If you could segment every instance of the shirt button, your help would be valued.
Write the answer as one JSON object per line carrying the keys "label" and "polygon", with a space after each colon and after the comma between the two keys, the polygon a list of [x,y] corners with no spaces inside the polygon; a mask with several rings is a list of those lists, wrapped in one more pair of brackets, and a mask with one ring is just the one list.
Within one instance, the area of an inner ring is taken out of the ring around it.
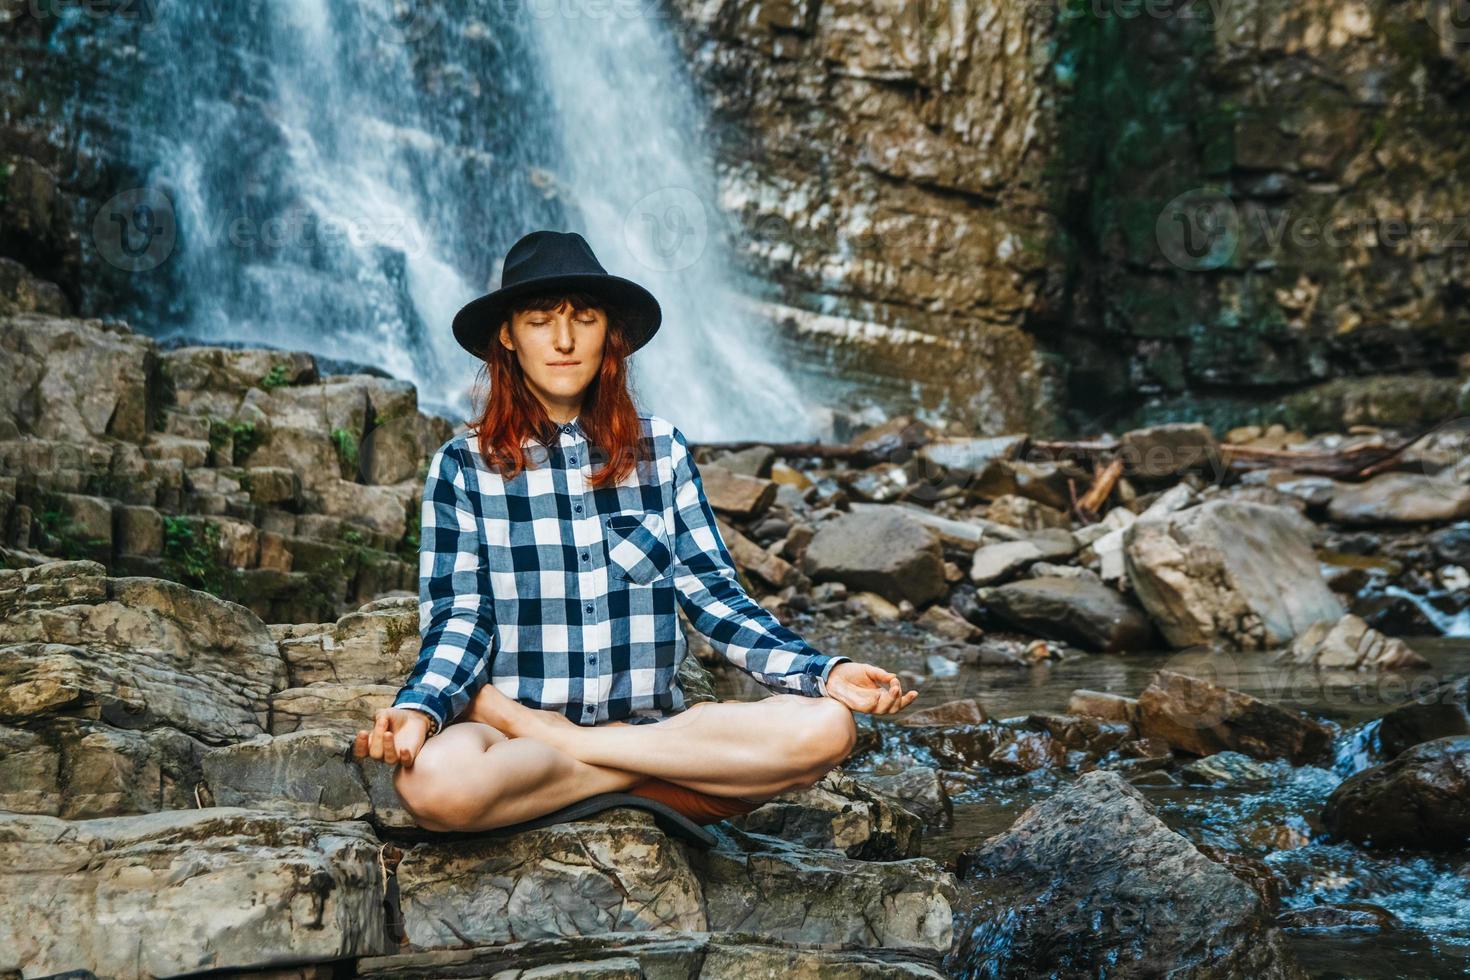
{"label": "shirt button", "polygon": [[582,509],[581,505],[574,505],[574,511],[577,513],[581,513]]}
{"label": "shirt button", "polygon": [[577,458],[573,455],[568,457],[569,462],[574,464],[577,462]]}
{"label": "shirt button", "polygon": [[594,611],[594,605],[589,604],[585,606],[586,612],[590,613]]}
{"label": "shirt button", "polygon": [[590,663],[595,663],[597,659],[596,655],[591,655],[588,659]]}
{"label": "shirt button", "polygon": [[581,554],[582,561],[590,560],[588,553],[585,552]]}

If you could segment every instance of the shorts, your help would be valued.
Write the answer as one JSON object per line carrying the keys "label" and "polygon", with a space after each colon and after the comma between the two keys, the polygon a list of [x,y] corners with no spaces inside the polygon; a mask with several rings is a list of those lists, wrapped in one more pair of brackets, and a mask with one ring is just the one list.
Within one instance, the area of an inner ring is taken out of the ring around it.
{"label": "shorts", "polygon": [[629,793],[654,799],[667,805],[697,824],[711,824],[727,818],[749,812],[765,804],[768,800],[737,796],[720,796],[699,791],[655,777],[648,777],[643,781],[628,789]]}

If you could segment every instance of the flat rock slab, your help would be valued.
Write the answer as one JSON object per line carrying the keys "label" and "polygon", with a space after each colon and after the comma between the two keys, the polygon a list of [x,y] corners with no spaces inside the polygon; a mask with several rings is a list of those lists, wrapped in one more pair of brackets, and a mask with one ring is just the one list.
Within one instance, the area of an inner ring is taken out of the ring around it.
{"label": "flat rock slab", "polygon": [[953,938],[953,906],[957,896],[954,878],[928,857],[888,862],[864,862],[830,850],[818,850],[733,828],[729,833],[736,846],[717,848],[691,858],[702,883],[711,930],[749,932],[789,942],[849,943],[860,947],[939,951],[948,950]]}
{"label": "flat rock slab", "polygon": [[395,948],[387,934],[378,843],[367,824],[304,821],[239,808],[210,808],[71,822],[44,816],[0,814],[0,967],[35,977],[79,968],[122,980],[213,969],[260,967],[283,961],[307,962],[386,953]]}
{"label": "flat rock slab", "polygon": [[946,962],[955,970],[974,970],[983,962],[995,976],[1221,977],[1302,978],[1255,890],[1163,823],[1141,793],[1114,772],[1094,771],[1025,811],[1009,829],[964,856],[965,877],[978,899],[962,930],[964,938]]}
{"label": "flat rock slab", "polygon": [[455,835],[458,839],[416,845],[407,851],[397,869],[405,928],[413,948],[428,949],[514,942],[529,939],[665,929],[705,930],[707,925],[699,883],[691,869],[686,846],[665,836],[646,811],[620,808],[599,813],[595,817],[523,832],[507,838]]}
{"label": "flat rock slab", "polygon": [[1039,577],[998,586],[987,595],[986,602],[989,609],[1007,623],[1026,632],[1071,644],[1089,650],[1106,652],[1145,649],[1154,645],[1153,628],[1144,613],[1116,590],[1104,584],[1079,578]]}
{"label": "flat rock slab", "polygon": [[365,978],[443,980],[447,978],[582,978],[586,980],[641,980],[646,977],[662,980],[722,980],[726,978],[780,978],[794,980],[890,980],[935,980],[944,976],[929,958],[907,957],[887,951],[840,950],[800,948],[753,936],[670,930],[653,933],[610,933],[592,937],[529,940],[496,946],[402,954],[358,960],[356,975]]}

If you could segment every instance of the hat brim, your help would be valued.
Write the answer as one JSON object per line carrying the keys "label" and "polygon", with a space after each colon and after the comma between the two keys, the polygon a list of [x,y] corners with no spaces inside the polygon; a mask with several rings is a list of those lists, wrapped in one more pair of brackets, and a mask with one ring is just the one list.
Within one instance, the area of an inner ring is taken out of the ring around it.
{"label": "hat brim", "polygon": [[516,300],[531,294],[558,290],[587,292],[607,299],[627,311],[626,329],[629,335],[630,353],[644,346],[661,325],[661,308],[655,297],[644,287],[630,280],[607,274],[586,273],[554,275],[530,279],[481,296],[462,307],[453,319],[453,333],[462,347],[477,357],[482,357],[506,316],[509,306]]}

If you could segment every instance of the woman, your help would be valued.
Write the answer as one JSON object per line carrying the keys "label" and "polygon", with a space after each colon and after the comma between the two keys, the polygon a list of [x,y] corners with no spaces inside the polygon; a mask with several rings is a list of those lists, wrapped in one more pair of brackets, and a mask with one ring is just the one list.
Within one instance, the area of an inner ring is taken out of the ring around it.
{"label": "woman", "polygon": [[[476,831],[523,822],[600,792],[625,791],[660,799],[701,824],[746,812],[781,792],[810,785],[850,754],[856,736],[852,712],[892,713],[913,701],[888,670],[817,652],[742,591],[682,432],[659,416],[638,414],[627,388],[626,357],[649,340],[662,318],[656,299],[639,285],[606,273],[580,234],[538,231],[524,237],[506,253],[502,288],[468,304],[454,319],[458,342],[484,360],[489,386],[479,424],[445,444],[432,459],[424,493],[421,541],[421,653],[392,707],[377,711],[373,730],[358,731],[354,754],[398,763],[393,782],[406,808],[425,830]],[[686,707],[675,673],[686,652],[675,604],[724,657],[779,694],[755,702],[705,702]]]}

